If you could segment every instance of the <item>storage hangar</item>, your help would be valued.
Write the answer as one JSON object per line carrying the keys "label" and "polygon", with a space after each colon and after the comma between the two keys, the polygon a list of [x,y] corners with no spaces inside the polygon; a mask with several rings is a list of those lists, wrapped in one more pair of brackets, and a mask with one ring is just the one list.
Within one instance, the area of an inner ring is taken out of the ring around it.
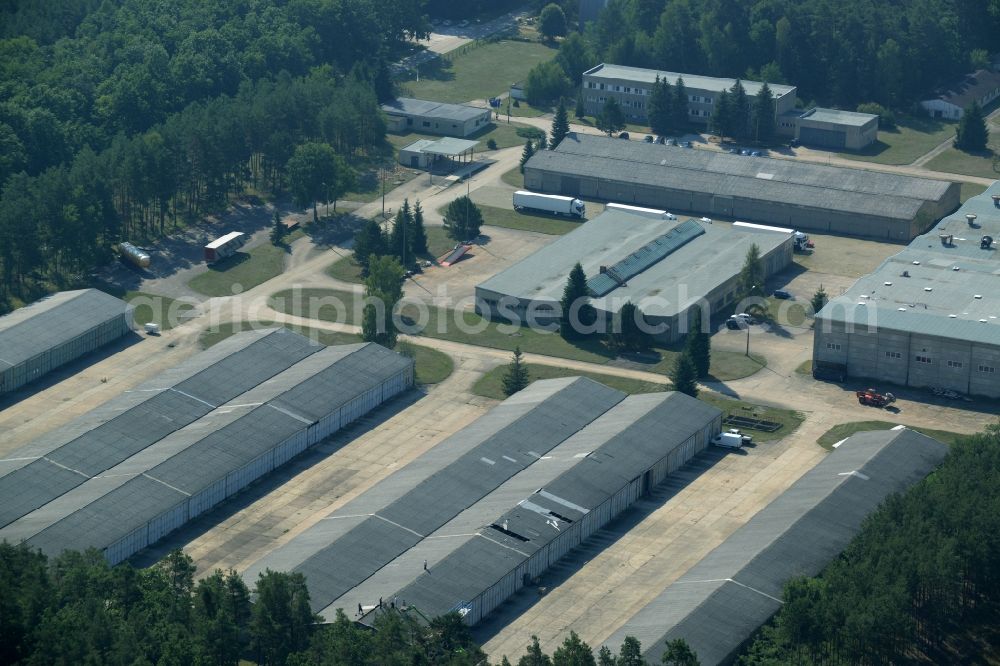
{"label": "storage hangar", "polygon": [[369,511],[354,511],[342,520],[326,520],[284,547],[271,553],[245,574],[248,580],[265,568],[301,572],[308,580],[313,611],[321,610],[519,472],[528,467],[625,397],[623,393],[589,380],[570,378],[532,384],[434,449],[460,451],[435,468],[408,466],[401,474],[377,486],[373,495],[377,507]]}
{"label": "storage hangar", "polygon": [[403,609],[415,608],[427,618],[458,610],[467,625],[475,625],[522,588],[541,576],[548,568],[619,515],[708,445],[711,439],[721,428],[721,411],[679,392],[629,396],[568,441],[584,450],[570,458],[574,464],[552,481],[525,497],[515,499],[511,509],[501,514],[490,506],[483,507],[480,524],[473,535],[406,586],[393,593]]}
{"label": "storage hangar", "polygon": [[677,392],[629,396],[581,377],[536,382],[361,496],[337,510],[281,548],[260,559],[243,574],[249,583],[263,570],[294,570],[307,576],[314,610],[331,621],[339,607],[368,623],[380,609],[416,609],[426,617],[460,609],[469,625],[477,622],[524,584],[524,572],[534,577],[613,518],[664,477],[703,449],[721,428],[721,411]]}
{"label": "storage hangar", "polygon": [[861,529],[863,522],[889,495],[906,491],[936,468],[947,455],[947,445],[901,426],[893,430],[859,433],[847,439],[817,465],[662,592],[613,633],[605,644],[616,651],[627,635],[640,640],[648,663],[659,664],[668,641],[683,638],[705,666],[732,662],[747,641],[781,608],[784,585],[793,577],[817,575],[844,550]]}
{"label": "storage hangar", "polygon": [[[142,405],[150,422],[179,415],[179,425],[161,432],[143,448],[123,450],[120,441],[109,437],[89,442],[100,463],[74,470],[80,480],[59,487],[56,497],[37,486],[27,489],[43,502],[0,529],[0,539],[25,543],[53,556],[66,549],[99,548],[111,564],[122,561],[202,513],[412,385],[413,361],[372,343],[322,348],[293,333],[279,329],[226,357],[212,369],[220,387],[241,379],[239,372],[226,375],[217,368],[228,361],[238,361],[240,370],[269,365],[270,360],[259,346],[273,335],[289,345],[287,351],[298,350],[269,369],[224,395],[217,393],[202,415],[190,421],[181,409],[157,413]],[[184,382],[160,393],[185,392]],[[8,481],[20,469],[0,480]]]}
{"label": "storage hangar", "polygon": [[907,248],[884,261],[873,273],[858,280],[846,293],[832,300],[815,316],[813,364],[815,376],[865,377],[911,387],[940,387],[963,393],[1000,398],[1000,268],[995,239],[1000,238],[1000,183],[994,183],[986,192],[970,199],[955,213],[944,219],[933,230],[913,240]]}
{"label": "storage hangar", "polygon": [[491,109],[457,104],[453,104],[401,97],[389,103],[383,104],[381,108],[388,118],[388,130],[395,132],[403,132],[412,131],[429,134],[435,134],[462,138],[476,133],[491,124]]}
{"label": "storage hangar", "polygon": [[688,331],[688,311],[698,305],[704,313],[716,314],[736,303],[737,281],[750,246],[757,244],[765,269],[765,278],[786,268],[793,258],[793,230],[691,220],[661,220],[646,213],[608,208],[605,212],[476,286],[476,310],[481,316],[539,326],[556,325],[561,315],[560,299],[571,269],[579,261],[589,279],[590,301],[605,323],[629,300],[640,308],[649,324],[656,327],[656,338],[672,343]]}
{"label": "storage hangar", "polygon": [[129,333],[133,325],[133,307],[125,302],[96,289],[86,289],[57,293],[0,317],[0,394],[11,391],[36,379],[54,369],[78,358]]}
{"label": "storage hangar", "polygon": [[598,136],[569,134],[554,151],[539,151],[525,164],[525,187],[534,191],[667,209],[691,211],[703,215],[743,219],[825,233],[907,242],[959,206],[959,184],[898,174],[816,164],[792,160],[755,158],[706,150],[694,150]]}

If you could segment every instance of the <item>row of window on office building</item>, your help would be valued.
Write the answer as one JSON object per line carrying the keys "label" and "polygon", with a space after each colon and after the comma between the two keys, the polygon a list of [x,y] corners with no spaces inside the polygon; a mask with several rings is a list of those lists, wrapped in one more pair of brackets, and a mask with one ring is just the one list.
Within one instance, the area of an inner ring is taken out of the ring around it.
{"label": "row of window on office building", "polygon": [[[607,85],[603,83],[586,82],[585,87],[591,89],[612,91],[643,96],[647,96],[651,95],[651,90],[643,88],[617,85]],[[697,95],[687,95],[690,102],[698,103],[713,104],[713,98],[709,96]]]}

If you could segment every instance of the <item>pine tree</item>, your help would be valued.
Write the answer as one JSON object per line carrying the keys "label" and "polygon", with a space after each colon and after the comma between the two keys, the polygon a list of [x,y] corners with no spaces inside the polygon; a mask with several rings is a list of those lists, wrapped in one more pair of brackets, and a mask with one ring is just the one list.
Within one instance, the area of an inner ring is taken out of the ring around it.
{"label": "pine tree", "polygon": [[370,257],[385,255],[387,248],[387,241],[380,225],[374,219],[366,221],[359,231],[355,234],[353,254],[356,263],[361,267],[363,276],[367,274]]}
{"label": "pine tree", "polygon": [[270,238],[271,243],[278,246],[282,241],[284,234],[285,228],[281,220],[279,212],[276,209],[273,214],[272,228]]}
{"label": "pine tree", "polygon": [[468,241],[479,235],[483,220],[481,211],[469,196],[462,196],[452,201],[447,207],[444,216],[443,225],[449,237],[458,241]]}
{"label": "pine tree", "polygon": [[733,102],[731,94],[727,90],[723,90],[719,95],[716,100],[710,120],[710,125],[712,130],[720,139],[724,139],[728,136],[731,137],[734,135],[733,126]]}
{"label": "pine tree", "polygon": [[648,120],[652,131],[656,134],[662,136],[670,133],[673,128],[675,119],[674,114],[674,97],[672,88],[666,79],[659,79],[658,74],[653,86],[648,105]]}
{"label": "pine tree", "polygon": [[692,307],[688,315],[688,330],[685,342],[685,353],[689,355],[695,367],[698,379],[704,379],[709,375],[711,358],[711,342],[709,334],[702,325],[702,316],[701,309],[697,307]]}
{"label": "pine tree", "polygon": [[597,660],[597,666],[615,666],[615,657],[606,645],[602,645],[598,653]]}
{"label": "pine tree", "polygon": [[644,316],[640,308],[629,301],[624,304],[613,320],[613,325],[609,335],[611,347],[633,351],[641,351],[649,348],[653,342],[646,326]]}
{"label": "pine tree", "polygon": [[676,357],[670,376],[674,390],[696,398],[698,392],[697,381],[697,370],[693,361],[686,351]]}
{"label": "pine tree", "polygon": [[764,265],[760,255],[760,249],[755,242],[747,251],[744,264],[738,277],[737,286],[737,300],[746,303],[745,311],[756,310],[762,314],[766,314],[766,305],[763,287],[765,278]]}
{"label": "pine tree", "polygon": [[741,140],[746,140],[750,135],[749,129],[750,101],[740,80],[738,78],[730,90],[731,102],[731,119],[732,135]]}
{"label": "pine tree", "polygon": [[666,666],[700,666],[700,662],[697,656],[684,639],[680,638],[666,642],[667,648],[662,657],[662,663]]}
{"label": "pine tree", "polygon": [[551,128],[549,144],[549,149],[554,150],[570,131],[570,127],[566,108],[562,100],[560,100]]}
{"label": "pine tree", "polygon": [[597,314],[589,301],[589,290],[587,286],[587,278],[580,262],[576,263],[567,279],[560,305],[561,305],[560,335],[566,339],[575,339],[583,335],[578,326],[588,326],[594,323]]}
{"label": "pine tree", "polygon": [[625,125],[624,115],[620,105],[614,97],[609,97],[597,117],[596,124],[597,128],[610,136],[624,129]]}
{"label": "pine tree", "polygon": [[676,132],[682,132],[689,126],[689,103],[685,85],[682,77],[678,77],[674,85],[674,97],[673,112],[674,116],[673,129]]}
{"label": "pine tree", "polygon": [[415,256],[422,256],[428,254],[429,250],[428,245],[428,241],[425,228],[422,208],[419,200],[417,200],[413,208],[412,223],[412,232],[409,234],[410,238],[410,247]]}
{"label": "pine tree", "polygon": [[534,144],[531,139],[528,139],[525,144],[520,161],[520,172],[524,174],[525,165],[535,153]]}
{"label": "pine tree", "polygon": [[954,143],[955,147],[968,152],[974,152],[985,151],[987,148],[989,133],[982,110],[978,102],[974,101],[965,109],[959,122]]}
{"label": "pine tree", "polygon": [[829,299],[822,284],[820,284],[819,287],[812,297],[810,303],[814,314],[818,313],[827,303]]}
{"label": "pine tree", "polygon": [[518,666],[551,666],[551,659],[541,650],[538,637],[533,635],[531,638],[532,642],[528,647],[525,654],[518,660]]}
{"label": "pine tree", "polygon": [[404,203],[397,212],[389,238],[389,251],[391,255],[397,257],[404,268],[414,263],[415,258],[411,246],[412,239],[409,232],[413,225],[413,214],[407,199],[404,199]]}
{"label": "pine tree", "polygon": [[512,359],[502,379],[502,387],[504,395],[508,397],[527,387],[530,382],[529,374],[527,369],[522,360],[522,354],[518,345],[514,351]]}
{"label": "pine tree", "polygon": [[620,648],[619,654],[616,660],[616,666],[645,666],[645,661],[642,656],[641,651],[641,644],[639,640],[632,636],[626,636]]}
{"label": "pine tree", "polygon": [[767,143],[772,139],[775,128],[775,107],[773,93],[765,80],[753,102],[753,130],[756,142]]}
{"label": "pine tree", "polygon": [[562,644],[554,653],[552,659],[553,666],[596,666],[596,663],[593,652],[589,646],[579,638],[575,631],[571,631],[569,637],[566,638]]}

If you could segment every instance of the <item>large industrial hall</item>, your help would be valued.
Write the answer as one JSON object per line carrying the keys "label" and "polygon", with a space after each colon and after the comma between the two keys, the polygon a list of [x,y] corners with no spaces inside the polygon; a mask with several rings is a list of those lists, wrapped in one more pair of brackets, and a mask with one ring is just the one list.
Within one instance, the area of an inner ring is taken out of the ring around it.
{"label": "large industrial hall", "polygon": [[133,308],[123,301],[96,289],[85,289],[56,293],[26,307],[17,310],[0,318],[0,394],[11,391],[36,379],[56,368],[99,348],[129,333],[133,325]]}
{"label": "large industrial hall", "polygon": [[623,203],[732,219],[741,219],[811,231],[901,242],[907,242],[959,206],[959,185],[948,181],[790,160],[758,158],[580,134],[569,134],[554,151],[539,151],[525,165],[524,186],[533,191]]}
{"label": "large industrial hall", "polygon": [[131,556],[411,386],[413,381],[413,361],[372,343],[327,348],[298,334],[280,328],[239,334],[120,397],[9,457],[0,485],[3,512],[0,539],[15,543],[22,541],[53,556],[67,549],[98,548],[112,565]]}
{"label": "large industrial hall", "polygon": [[701,450],[721,428],[721,411],[677,392],[629,396],[588,379],[572,378],[537,381],[444,442],[251,566],[243,576],[252,581],[263,570],[292,570],[308,576],[313,609],[331,621],[339,608],[369,624],[380,612],[390,609],[431,617],[457,609],[467,624],[474,624],[594,533]]}
{"label": "large industrial hall", "polygon": [[996,239],[1000,238],[1000,184],[996,183],[985,192],[971,199],[926,234],[914,239],[907,248],[885,260],[874,272],[858,280],[848,291],[833,300],[817,314],[813,347],[814,368],[818,371],[858,377],[867,377],[914,387],[940,387],[966,394],[1000,397],[1000,264],[997,259]]}
{"label": "large industrial hall", "polygon": [[666,589],[614,633],[605,643],[617,649],[627,635],[640,639],[648,663],[659,664],[668,641],[683,638],[705,664],[729,663],[763,623],[780,609],[785,582],[797,576],[816,576],[847,547],[866,519],[889,495],[903,492],[933,471],[947,455],[947,445],[901,426],[892,430],[858,433],[840,443],[835,450]]}
{"label": "large industrial hall", "polygon": [[514,319],[543,327],[559,320],[558,309],[563,288],[574,265],[579,262],[587,275],[592,305],[605,320],[616,314],[627,301],[639,306],[649,324],[657,327],[656,338],[670,342],[677,340],[688,331],[688,310],[697,305],[710,313],[718,312],[735,303],[736,282],[749,248],[757,245],[767,278],[791,264],[793,252],[792,230],[748,224],[715,224],[705,220],[669,221],[625,210],[608,208],[605,212],[475,287],[477,310],[489,318]]}

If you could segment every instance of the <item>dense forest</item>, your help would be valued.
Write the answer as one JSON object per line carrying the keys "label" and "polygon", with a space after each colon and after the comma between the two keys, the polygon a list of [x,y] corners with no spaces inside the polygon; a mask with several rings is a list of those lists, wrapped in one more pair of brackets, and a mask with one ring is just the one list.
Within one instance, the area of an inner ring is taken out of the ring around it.
{"label": "dense forest", "polygon": [[867,522],[843,554],[818,577],[792,580],[786,587],[783,608],[741,658],[741,664],[882,664],[915,661],[926,663],[984,663],[986,651],[998,649],[1000,618],[1000,426],[992,426],[984,433],[957,444],[939,469],[904,495],[891,497]]}
{"label": "dense forest", "polygon": [[384,132],[376,102],[392,93],[388,69],[409,36],[427,33],[421,0],[292,0],[278,3],[261,0],[69,0],[55,4],[25,0],[0,4],[0,184],[0,299],[29,296],[32,287],[44,281],[59,286],[108,255],[110,244],[124,238],[153,238],[180,215],[192,216],[223,206],[228,196],[251,189],[273,190],[283,184],[285,166],[298,145],[312,140],[328,143],[349,162],[365,158],[382,143]]}
{"label": "dense forest", "polygon": [[996,0],[723,0],[611,0],[596,22],[590,23],[581,44],[568,44],[569,60],[575,61],[582,45],[587,50],[586,62],[608,62],[688,73],[761,79],[798,86],[801,99],[850,109],[868,101],[903,110],[922,95],[983,63],[986,53],[997,51],[1000,28],[1000,1]]}

